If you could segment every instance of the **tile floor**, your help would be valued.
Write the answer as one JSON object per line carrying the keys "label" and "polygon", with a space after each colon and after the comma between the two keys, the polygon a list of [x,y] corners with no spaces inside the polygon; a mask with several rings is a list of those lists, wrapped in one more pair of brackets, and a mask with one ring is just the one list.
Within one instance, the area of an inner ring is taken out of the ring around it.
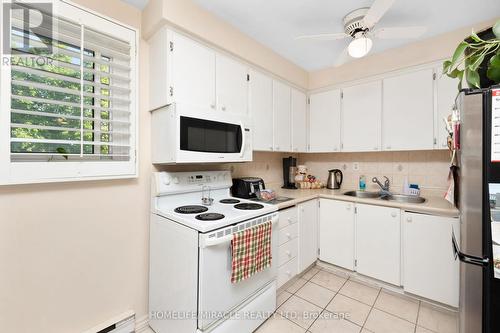
{"label": "tile floor", "polygon": [[458,319],[456,313],[377,287],[371,286],[346,276],[338,275],[316,266],[312,268],[291,284],[286,286],[284,290],[280,289],[277,296],[278,308],[274,316],[258,328],[257,333],[347,333],[353,332],[358,333],[458,333]]}

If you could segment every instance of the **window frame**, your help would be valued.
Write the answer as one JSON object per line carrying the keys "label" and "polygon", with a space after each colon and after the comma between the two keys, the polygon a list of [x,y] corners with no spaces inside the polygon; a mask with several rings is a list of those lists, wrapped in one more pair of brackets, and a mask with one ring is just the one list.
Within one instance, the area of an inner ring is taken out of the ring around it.
{"label": "window frame", "polygon": [[[3,55],[3,48],[1,48],[2,63],[0,65],[0,185],[58,182],[93,180],[102,180],[132,178],[138,178],[138,134],[139,98],[138,85],[139,33],[138,29],[132,27],[66,0],[53,0],[53,11],[54,15],[63,17],[95,30],[105,32],[109,35],[122,39],[130,40],[131,45],[130,74],[130,159],[126,161],[100,160],[66,161],[11,161],[11,66],[2,60],[9,55]],[[6,27],[0,26],[0,38],[5,35],[2,30]],[[3,6],[0,6],[0,17],[3,17]]]}

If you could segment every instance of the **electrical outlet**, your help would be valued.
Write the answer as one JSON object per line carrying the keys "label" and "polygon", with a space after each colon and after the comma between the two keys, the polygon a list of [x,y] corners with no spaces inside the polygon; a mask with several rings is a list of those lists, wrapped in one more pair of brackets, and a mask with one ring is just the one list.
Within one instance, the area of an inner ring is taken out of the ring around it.
{"label": "electrical outlet", "polygon": [[353,165],[353,171],[359,171],[359,162],[354,162]]}

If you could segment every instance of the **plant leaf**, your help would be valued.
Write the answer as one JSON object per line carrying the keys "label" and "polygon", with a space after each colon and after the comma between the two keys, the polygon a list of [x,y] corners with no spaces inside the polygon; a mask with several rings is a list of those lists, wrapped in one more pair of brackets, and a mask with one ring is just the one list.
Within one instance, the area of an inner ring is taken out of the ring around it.
{"label": "plant leaf", "polygon": [[500,53],[498,53],[492,57],[489,62],[490,66],[496,67],[500,67]]}
{"label": "plant leaf", "polygon": [[500,20],[496,22],[492,28],[492,30],[495,36],[500,39]]}
{"label": "plant leaf", "polygon": [[64,148],[60,147],[59,147],[57,148],[56,149],[57,153],[62,154],[64,155],[62,155],[67,161],[68,157],[69,156],[63,154],[67,154],[67,152]]}
{"label": "plant leaf", "polygon": [[458,78],[459,76],[463,76],[463,70],[461,70],[457,68],[455,68],[455,69],[448,73],[447,75],[451,78]]}
{"label": "plant leaf", "polygon": [[447,60],[443,62],[443,74],[447,74],[450,68],[451,64],[451,60]]}
{"label": "plant leaf", "polygon": [[463,55],[466,49],[469,45],[467,42],[463,41],[457,46],[457,47],[455,50],[451,60],[451,64],[452,68]]}
{"label": "plant leaf", "polygon": [[489,79],[495,82],[495,84],[496,84],[500,83],[500,66],[498,67],[494,67],[490,66],[488,69],[486,74]]}
{"label": "plant leaf", "polygon": [[458,87],[459,93],[462,89],[462,84],[464,71],[460,71],[457,76],[459,80]]}
{"label": "plant leaf", "polygon": [[470,36],[472,40],[473,39],[476,42],[483,42],[483,41],[473,30]]}
{"label": "plant leaf", "polygon": [[470,87],[480,88],[480,79],[479,75],[477,71],[470,70],[468,67],[465,71],[466,80]]}
{"label": "plant leaf", "polygon": [[484,61],[485,55],[486,54],[482,54],[478,56],[477,56],[469,66],[469,67],[472,71],[476,71],[482,63]]}

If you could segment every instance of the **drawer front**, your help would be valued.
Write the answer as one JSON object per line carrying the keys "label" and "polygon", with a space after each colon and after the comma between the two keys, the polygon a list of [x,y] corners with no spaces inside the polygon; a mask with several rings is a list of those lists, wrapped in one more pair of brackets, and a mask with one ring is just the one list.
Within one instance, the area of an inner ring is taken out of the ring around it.
{"label": "drawer front", "polygon": [[279,216],[278,229],[282,229],[290,225],[297,223],[298,219],[297,207],[293,207],[281,211],[279,212]]}
{"label": "drawer front", "polygon": [[280,287],[287,282],[296,275],[297,275],[298,271],[298,264],[297,257],[295,257],[284,265],[280,267],[279,266],[278,275],[278,283],[277,287],[279,288]]}
{"label": "drawer front", "polygon": [[298,251],[298,238],[295,238],[288,242],[287,242],[279,247],[279,266],[281,266],[290,260],[296,257],[297,257]]}
{"label": "drawer front", "polygon": [[298,225],[299,224],[295,223],[293,224],[288,226],[280,230],[279,231],[279,245],[281,245],[295,238],[297,238],[298,234]]}

